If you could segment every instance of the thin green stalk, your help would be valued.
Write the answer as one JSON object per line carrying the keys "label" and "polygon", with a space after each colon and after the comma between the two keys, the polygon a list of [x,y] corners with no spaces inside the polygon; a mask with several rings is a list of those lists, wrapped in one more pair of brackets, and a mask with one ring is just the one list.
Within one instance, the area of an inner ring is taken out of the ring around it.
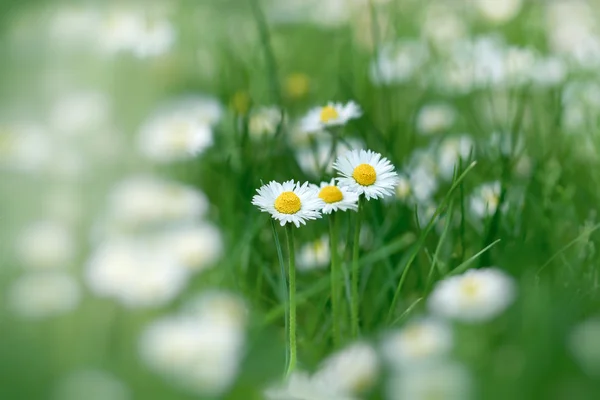
{"label": "thin green stalk", "polygon": [[361,222],[364,203],[364,198],[360,197],[359,202],[354,235],[353,246],[353,255],[351,275],[351,333],[353,338],[358,337],[359,325],[359,254]]}
{"label": "thin green stalk", "polygon": [[[285,268],[285,263],[283,258],[283,254],[280,241],[279,236],[276,229],[274,219],[271,219],[271,226],[274,239],[276,247],[280,269],[280,298],[284,305],[284,326],[286,334],[288,336],[289,314],[287,286]],[[289,340],[286,344],[286,357],[285,361],[287,367],[290,361],[289,358],[290,351],[289,348]]]}
{"label": "thin green stalk", "polygon": [[468,173],[475,167],[476,162],[474,161],[466,168],[458,178],[454,181],[445,197],[439,205],[425,228],[421,233],[412,253],[411,254],[403,269],[399,282],[397,286],[388,312],[387,323],[389,324],[392,320],[403,286],[410,268],[417,256],[424,246],[426,237],[433,228],[439,216],[446,207],[446,206],[454,192]]}
{"label": "thin green stalk", "polygon": [[289,331],[288,335],[289,345],[289,361],[286,374],[288,377],[294,370],[296,365],[297,355],[296,330],[296,275],[293,228],[290,224],[286,224],[286,230],[287,244],[288,250],[289,268],[288,272],[289,276],[289,300],[288,304],[289,308]]}
{"label": "thin green stalk", "polygon": [[340,281],[341,275],[338,248],[339,227],[335,217],[335,213],[332,213],[329,218],[330,236],[329,242],[331,257],[331,299],[332,319],[333,323],[332,330],[332,335],[334,346],[339,347],[341,341],[340,322]]}

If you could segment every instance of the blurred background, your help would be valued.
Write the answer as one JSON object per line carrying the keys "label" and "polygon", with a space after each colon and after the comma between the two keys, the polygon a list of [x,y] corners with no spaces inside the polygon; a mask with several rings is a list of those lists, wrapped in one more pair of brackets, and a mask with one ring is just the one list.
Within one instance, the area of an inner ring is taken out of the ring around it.
{"label": "blurred background", "polygon": [[[333,174],[327,164],[331,144],[328,135],[302,132],[297,121],[310,109],[334,101],[357,101],[365,115],[344,128],[343,148],[370,148],[390,159],[403,178],[395,199],[371,205],[361,237],[363,339],[375,350],[380,336],[391,328],[384,322],[399,274],[419,235],[450,188],[454,169],[479,162],[461,186],[452,210],[439,220],[417,257],[397,311],[396,329],[412,314],[424,314],[425,279],[434,253],[442,271],[452,269],[493,243],[474,265],[498,265],[513,277],[519,289],[515,306],[499,319],[483,325],[454,326],[453,364],[410,379],[437,392],[398,390],[384,367],[370,370],[370,383],[350,398],[397,399],[596,399],[600,390],[599,267],[595,251],[600,175],[598,155],[600,111],[600,3],[594,0],[256,0],[27,1],[0,1],[0,398],[70,400],[189,399],[262,399],[264,389],[280,380],[285,360],[284,312],[277,255],[269,220],[249,203],[256,188],[270,180],[328,180]],[[299,350],[302,370],[312,371],[335,350],[329,340],[327,223],[319,221],[297,231],[299,280]],[[343,254],[348,255],[350,231],[350,218],[342,222]],[[335,379],[352,376],[352,366],[342,363]],[[334,399],[306,393],[281,399]]]}

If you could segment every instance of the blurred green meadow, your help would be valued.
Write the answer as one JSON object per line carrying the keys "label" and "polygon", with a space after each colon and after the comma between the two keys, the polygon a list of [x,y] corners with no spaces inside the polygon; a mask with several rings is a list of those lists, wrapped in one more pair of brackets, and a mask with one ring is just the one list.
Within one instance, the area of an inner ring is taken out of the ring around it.
{"label": "blurred green meadow", "polygon": [[[103,400],[160,399],[402,400],[463,399],[597,399],[600,395],[600,264],[598,260],[600,185],[600,3],[594,0],[232,0],[61,1],[0,2],[0,399]],[[271,181],[326,182],[340,175],[331,167],[337,158],[357,149],[371,150],[390,160],[398,175],[392,195],[363,202],[359,231],[357,211],[338,212],[302,225],[284,227],[251,203],[257,189]],[[286,233],[295,235],[298,362],[293,373],[285,375],[290,352]],[[353,102],[361,109],[360,116],[319,130],[306,129],[307,115],[328,105]],[[332,293],[331,254],[340,256],[339,297]],[[358,300],[358,334],[353,333],[351,303]],[[358,267],[358,293],[352,290],[354,253]],[[331,244],[330,223],[337,228],[339,243]],[[331,308],[337,297],[340,308],[336,316]]]}

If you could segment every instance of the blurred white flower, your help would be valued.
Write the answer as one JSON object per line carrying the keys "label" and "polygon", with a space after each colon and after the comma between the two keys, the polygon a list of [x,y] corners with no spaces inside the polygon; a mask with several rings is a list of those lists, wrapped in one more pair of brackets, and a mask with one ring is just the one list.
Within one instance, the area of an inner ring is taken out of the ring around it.
{"label": "blurred white flower", "polygon": [[141,58],[154,57],[168,52],[173,47],[176,37],[175,27],[168,20],[162,19],[154,20],[144,21],[141,27],[137,41],[132,49],[133,54]]}
{"label": "blurred white flower", "polygon": [[243,328],[247,322],[248,312],[247,306],[242,299],[227,292],[213,290],[211,291],[206,291],[187,300],[182,311],[182,314],[200,318],[208,323],[213,323],[219,325],[230,326],[236,328]]}
{"label": "blurred white flower", "polygon": [[370,345],[364,342],[357,342],[343,349],[324,360],[313,376],[313,379],[332,388],[335,392],[344,393],[349,395],[358,394],[373,387],[378,379],[380,367],[378,357],[374,348]]}
{"label": "blurred white flower", "polygon": [[87,133],[94,132],[106,126],[111,114],[111,107],[110,100],[106,93],[89,91],[89,92],[82,91],[68,94],[58,100],[53,105],[50,111],[50,123],[54,131],[62,134],[71,136],[84,135]]}
{"label": "blurred white flower", "polygon": [[163,249],[156,249],[149,243],[123,239],[105,243],[95,250],[88,262],[85,271],[85,281],[95,295],[102,297],[107,297],[115,299],[127,307],[133,308],[156,307],[164,305],[176,297],[184,288],[187,282],[189,274],[187,269],[178,264],[171,254]]}
{"label": "blurred white flower", "polygon": [[436,133],[442,133],[452,127],[456,119],[456,112],[454,108],[448,104],[444,103],[431,103],[433,104],[428,104],[422,107],[419,111],[416,118],[416,127],[418,132],[425,135],[428,135]]}
{"label": "blurred white flower", "polygon": [[577,325],[572,331],[568,339],[568,346],[575,360],[586,373],[592,376],[600,376],[600,318],[595,317],[587,320]]}
{"label": "blurred white flower", "polygon": [[282,122],[282,116],[285,122],[285,117],[282,113],[281,109],[275,106],[268,107],[261,107],[254,109],[250,112],[248,123],[248,128],[250,136],[257,138],[274,135],[276,132],[278,127]]}
{"label": "blurred white flower", "polygon": [[432,399],[441,400],[467,400],[471,398],[472,386],[472,379],[468,371],[462,366],[458,364],[449,362],[444,363],[428,365],[418,368],[410,368],[395,376],[390,377],[388,381],[388,400],[428,400]]}
{"label": "blurred white flower", "polygon": [[232,324],[229,318],[214,318],[220,312],[229,312],[225,310],[212,310],[207,307],[194,314],[184,314],[161,318],[147,327],[140,338],[139,349],[141,357],[151,369],[178,383],[184,388],[199,394],[217,396],[225,391],[235,380],[244,351],[245,334],[243,324]]}
{"label": "blurred white flower", "polygon": [[168,162],[191,158],[202,152],[212,145],[213,141],[213,136],[212,129],[206,124],[193,118],[189,115],[183,114],[170,114],[166,115],[160,115],[151,119],[147,124],[142,127],[138,140],[138,144],[141,152],[144,156],[154,161],[166,163]]}
{"label": "blurred white flower", "polygon": [[298,371],[294,371],[287,379],[284,383],[279,385],[268,388],[265,392],[265,399],[270,400],[358,400],[354,397],[341,391],[336,387],[331,385],[327,382],[316,379],[306,373]]}
{"label": "blurred white flower", "polygon": [[156,248],[166,253],[172,254],[177,263],[187,268],[191,271],[201,271],[215,264],[223,253],[224,247],[220,231],[215,226],[203,223],[204,224],[186,225],[170,229],[158,235],[157,241],[155,243]]}
{"label": "blurred white flower", "polygon": [[370,76],[373,83],[378,85],[389,84],[399,84],[404,83],[412,79],[421,69],[429,59],[429,52],[426,45],[421,41],[415,40],[413,41],[404,41],[396,43],[391,43],[383,45],[378,52],[370,67]]}
{"label": "blurred white flower", "polygon": [[28,122],[9,124],[5,126],[0,126],[0,167],[12,170],[27,172],[41,172],[51,163],[53,147],[48,133],[41,127],[34,123]]}
{"label": "blurred white flower", "polygon": [[128,400],[132,398],[130,390],[125,383],[106,371],[90,369],[73,371],[61,379],[55,389],[51,400],[80,400],[84,398],[88,400]]}
{"label": "blurred white flower", "polygon": [[467,135],[462,135],[458,136],[451,136],[444,139],[439,146],[438,151],[438,171],[443,178],[447,180],[451,180],[454,174],[454,170],[458,167],[460,160],[466,161],[474,148],[474,143],[472,138]]}
{"label": "blurred white flower", "polygon": [[430,296],[428,302],[429,310],[435,315],[442,317],[469,322],[480,322],[492,319],[504,311],[513,301],[515,297],[515,284],[512,278],[500,269],[494,268],[485,268],[481,269],[472,269],[460,275],[449,277],[437,283]]}
{"label": "blurred white flower", "polygon": [[397,331],[389,333],[385,338],[382,345],[382,352],[389,362],[396,368],[411,369],[427,362],[436,362],[445,357],[449,354],[453,346],[453,335],[451,327],[444,322],[429,318],[416,320],[410,322]]}
{"label": "blurred white flower", "polygon": [[515,18],[519,13],[523,4],[523,0],[475,0],[475,5],[481,16],[491,22],[498,23],[502,23],[507,22]]}
{"label": "blurred white flower", "polygon": [[129,52],[138,57],[142,58],[160,55],[167,52],[173,45],[175,41],[175,31],[172,25],[169,21],[153,16],[148,16],[143,10],[128,9],[124,8],[120,9],[115,9],[111,10],[106,18],[100,25],[98,35],[99,44],[102,49],[109,53]]}
{"label": "blurred white flower", "polygon": [[499,181],[483,184],[476,188],[470,198],[470,210],[476,217],[481,218],[491,216],[495,213],[500,201],[501,189],[501,185]]}
{"label": "blurred white flower", "polygon": [[110,193],[109,204],[109,220],[117,223],[122,226],[129,226],[134,227],[159,224],[182,222],[194,220],[204,215],[208,208],[208,201],[203,193],[196,189],[179,183],[171,182],[148,176],[134,176],[119,182]]}
{"label": "blurred white flower", "polygon": [[328,266],[330,262],[330,255],[329,240],[327,234],[318,239],[304,245],[298,250],[296,263],[299,271],[310,271],[316,269],[324,268]]}
{"label": "blurred white flower", "polygon": [[427,203],[431,201],[439,188],[438,175],[438,167],[436,161],[436,156],[430,147],[427,149],[421,149],[413,151],[411,157],[405,170],[408,176],[412,195],[418,203]]}
{"label": "blurred white flower", "polygon": [[8,290],[8,304],[10,309],[16,314],[24,318],[36,319],[64,314],[74,310],[78,306],[80,299],[80,289],[78,283],[68,274],[60,272],[36,272],[23,275],[13,282]]}
{"label": "blurred white flower", "polygon": [[443,2],[437,2],[428,4],[423,22],[421,26],[421,35],[432,43],[439,52],[446,52],[456,42],[466,36],[467,30],[464,19],[457,12],[457,7],[451,4],[447,4]]}
{"label": "blurred white flower", "polygon": [[42,220],[28,226],[18,235],[16,243],[16,251],[18,259],[23,266],[32,269],[51,269],[68,267],[72,263],[76,253],[76,244],[74,235],[69,226],[62,222],[57,220]]}
{"label": "blurred white flower", "polygon": [[95,37],[101,20],[101,15],[97,9],[93,7],[85,7],[62,4],[55,9],[49,17],[48,22],[49,43],[53,46],[59,46],[65,48],[76,48],[80,51],[80,46],[84,45],[89,46],[92,41]]}
{"label": "blurred white flower", "polygon": [[535,64],[530,72],[530,76],[533,83],[543,87],[554,86],[558,85],[566,79],[568,72],[567,64],[560,58],[552,56],[542,58],[538,58]]}
{"label": "blurred white flower", "polygon": [[402,201],[404,201],[408,199],[412,192],[410,181],[408,179],[404,174],[399,174],[399,177],[398,184],[396,187],[396,198]]}
{"label": "blurred white flower", "polygon": [[344,125],[350,120],[358,118],[362,115],[362,111],[359,105],[353,101],[346,103],[347,104],[330,102],[326,105],[322,107],[317,107],[310,110],[301,122],[302,130],[306,132],[317,132],[325,130],[330,127]]}

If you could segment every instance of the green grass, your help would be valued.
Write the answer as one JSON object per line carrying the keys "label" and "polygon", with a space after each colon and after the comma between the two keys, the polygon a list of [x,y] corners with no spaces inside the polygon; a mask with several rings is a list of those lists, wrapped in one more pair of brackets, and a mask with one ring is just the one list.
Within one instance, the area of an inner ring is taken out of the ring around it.
{"label": "green grass", "polygon": [[[372,50],[397,37],[418,37],[420,27],[417,16],[424,5],[418,2],[393,2],[389,9],[377,8],[371,20],[390,22],[386,29],[370,26],[377,34],[372,48],[364,47],[356,36],[371,34],[351,24],[329,29],[310,24],[274,25],[265,20],[265,1],[180,2],[173,18],[180,34],[175,50],[167,57],[142,61],[123,56],[106,68],[72,59],[79,75],[105,90],[114,100],[118,123],[126,137],[132,137],[139,125],[161,99],[194,92],[212,94],[228,107],[237,92],[247,93],[252,108],[271,104],[284,108],[288,121],[296,121],[310,108],[331,101],[357,101],[365,115],[343,127],[343,139],[355,138],[390,160],[402,172],[416,148],[424,148],[444,136],[427,137],[416,133],[415,118],[420,106],[443,100],[457,109],[458,120],[448,134],[469,133],[476,144],[473,154],[456,169],[453,181],[442,183],[435,197],[436,210],[431,221],[417,219],[413,203],[396,200],[366,202],[362,218],[372,235],[371,243],[358,253],[360,337],[376,345],[382,333],[426,312],[427,297],[437,281],[472,268],[498,266],[517,281],[517,300],[503,314],[489,322],[475,325],[456,324],[454,358],[464,364],[474,376],[476,399],[594,399],[600,391],[600,383],[577,364],[567,345],[573,327],[600,312],[597,209],[600,202],[600,165],[596,149],[600,146],[597,115],[586,115],[586,128],[578,133],[564,125],[562,91],[572,81],[595,82],[598,72],[573,72],[557,87],[482,88],[464,93],[445,92],[425,70],[400,85],[376,86],[368,78]],[[216,267],[192,278],[185,292],[166,308],[149,311],[130,310],[88,294],[74,313],[37,322],[23,321],[2,307],[0,313],[0,399],[49,399],[55,382],[74,368],[91,367],[109,370],[128,384],[136,399],[198,399],[152,373],[138,357],[137,341],[143,326],[175,309],[194,293],[215,287],[241,294],[250,309],[247,350],[239,377],[225,399],[259,399],[265,386],[281,378],[285,368],[285,305],[280,264],[287,259],[284,230],[250,204],[256,189],[268,181],[300,180],[316,182],[332,178],[327,173],[318,179],[302,171],[297,162],[291,124],[281,124],[277,133],[257,140],[248,136],[247,117],[229,108],[214,133],[215,145],[200,157],[151,169],[158,175],[199,187],[210,199],[209,219],[222,229],[226,251]],[[298,367],[312,372],[334,349],[331,334],[330,272],[328,268],[297,275],[297,307]],[[0,170],[0,293],[4,294],[19,271],[10,246],[18,228],[31,217],[19,205],[34,196],[37,178],[13,178]],[[545,52],[540,3],[528,3],[518,18],[496,29],[479,19],[469,24],[471,35],[500,31],[510,44],[534,46]],[[28,98],[14,82],[23,62],[32,76],[43,60],[65,66],[47,54],[18,53],[8,44],[1,46],[3,91],[0,102],[7,110],[14,99]],[[143,167],[134,159],[122,159],[120,165],[98,171],[99,179],[80,182],[86,204],[97,206],[113,179]],[[481,220],[471,215],[468,197],[481,183],[501,181],[500,204],[496,212]],[[350,274],[355,213],[337,213],[336,217],[344,250],[340,253],[342,269]],[[296,248],[329,232],[327,217],[295,230]],[[504,154],[488,144],[493,131],[509,131],[522,146]],[[310,91],[298,99],[286,92],[286,78],[296,72],[310,78]],[[342,345],[352,343],[349,304],[343,295],[339,321]],[[89,247],[84,239],[74,271],[79,280]],[[530,173],[517,174],[514,167],[521,154],[529,156]],[[13,11],[10,20],[3,19],[3,37],[9,38],[17,19]],[[212,56],[210,68],[194,56],[200,47]],[[363,398],[384,398],[382,386]],[[278,235],[284,252],[279,255],[272,234]],[[39,37],[25,45],[43,48]]]}

